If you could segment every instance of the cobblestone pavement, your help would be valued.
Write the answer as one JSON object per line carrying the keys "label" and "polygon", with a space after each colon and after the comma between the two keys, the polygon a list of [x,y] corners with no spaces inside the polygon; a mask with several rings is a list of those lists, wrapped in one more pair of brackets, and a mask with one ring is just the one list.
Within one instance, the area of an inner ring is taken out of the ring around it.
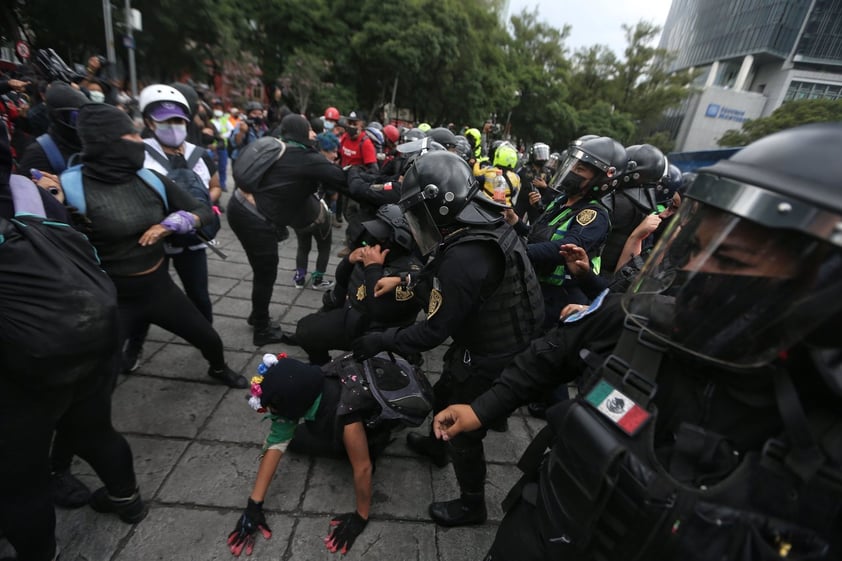
{"label": "cobblestone pavement", "polygon": [[[141,366],[135,373],[121,377],[113,397],[114,424],[130,441],[142,495],[150,507],[149,516],[137,525],[126,525],[112,515],[99,514],[86,507],[76,510],[57,509],[57,531],[62,561],[149,561],[153,560],[200,561],[232,559],[224,543],[243,508],[256,473],[260,448],[268,426],[245,402],[246,390],[230,389],[212,382],[199,351],[167,332],[153,326],[146,344]],[[430,501],[455,499],[457,489],[451,467],[438,469],[413,454],[405,445],[405,431],[398,433],[376,466],[371,521],[345,559],[471,561],[484,557],[502,516],[500,502],[518,477],[517,460],[542,423],[518,411],[510,420],[507,433],[490,432],[485,442],[488,462],[487,497],[490,521],[479,527],[440,529],[426,515]],[[331,515],[353,510],[355,501],[348,462],[290,454],[284,456],[264,504],[273,535],[269,542],[259,536],[251,560],[262,561],[335,559],[323,546]],[[250,310],[251,271],[244,252],[224,219],[218,241],[227,261],[209,252],[210,291],[214,305],[214,324],[225,342],[227,360],[232,368],[250,378],[264,353],[286,351],[292,357],[306,359],[300,348],[283,346],[253,347],[250,327],[245,323]],[[296,244],[294,235],[280,246],[279,274],[270,311],[286,331],[293,331],[297,320],[321,307],[322,291],[295,288],[292,282]],[[424,368],[432,383],[440,375],[443,347],[426,353]],[[101,486],[89,465],[77,460],[73,469],[92,489]],[[334,270],[344,230],[334,229],[333,253],[328,271]],[[0,558],[12,551],[0,538]],[[310,256],[311,270],[316,257],[314,248]]]}

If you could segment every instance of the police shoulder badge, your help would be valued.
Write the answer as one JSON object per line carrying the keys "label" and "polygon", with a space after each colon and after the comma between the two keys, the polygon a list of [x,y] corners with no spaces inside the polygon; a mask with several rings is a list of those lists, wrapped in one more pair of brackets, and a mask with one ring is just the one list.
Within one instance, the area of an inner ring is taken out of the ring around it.
{"label": "police shoulder badge", "polygon": [[405,288],[401,286],[398,286],[395,291],[395,297],[396,301],[400,302],[407,301],[413,298],[414,294],[410,288]]}
{"label": "police shoulder badge", "polygon": [[442,303],[443,299],[442,293],[437,289],[433,288],[430,293],[429,302],[427,313],[427,319],[429,319],[435,315],[440,308]]}
{"label": "police shoulder badge", "polygon": [[582,226],[587,226],[595,220],[597,216],[597,211],[593,209],[587,208],[580,211],[576,216],[576,222]]}

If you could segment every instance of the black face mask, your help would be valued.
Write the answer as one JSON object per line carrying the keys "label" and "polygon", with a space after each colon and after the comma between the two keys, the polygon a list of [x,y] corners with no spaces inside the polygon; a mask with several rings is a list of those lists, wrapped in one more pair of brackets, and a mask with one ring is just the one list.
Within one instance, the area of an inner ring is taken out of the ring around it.
{"label": "black face mask", "polygon": [[350,127],[346,130],[348,134],[351,139],[356,139],[359,135],[359,130],[355,127]]}
{"label": "black face mask", "polygon": [[215,141],[215,137],[214,136],[209,134],[203,133],[202,135],[202,139],[201,141],[204,146],[207,146],[211,144]]}
{"label": "black face mask", "polygon": [[107,145],[106,149],[94,156],[83,156],[85,175],[104,182],[115,183],[124,182],[142,168],[145,160],[145,152],[144,143],[120,139]]}
{"label": "black face mask", "polygon": [[565,176],[563,180],[561,181],[560,186],[568,196],[574,196],[586,190],[588,188],[581,185],[588,180],[585,177],[570,171]]}
{"label": "black face mask", "polygon": [[[671,338],[674,342],[706,355],[722,359],[734,359],[754,353],[760,349],[776,346],[778,337],[775,319],[785,304],[781,303],[781,295],[786,294],[785,285],[791,280],[777,278],[697,272],[682,285],[676,296]],[[679,272],[679,279],[687,273]]]}

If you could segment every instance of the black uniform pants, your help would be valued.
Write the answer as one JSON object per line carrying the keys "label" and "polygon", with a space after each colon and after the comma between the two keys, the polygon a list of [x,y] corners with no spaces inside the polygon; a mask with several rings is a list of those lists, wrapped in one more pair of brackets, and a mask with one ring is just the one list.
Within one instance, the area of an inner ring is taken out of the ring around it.
{"label": "black uniform pants", "polygon": [[93,360],[90,374],[75,384],[59,388],[34,390],[25,384],[41,377],[48,378],[66,361],[55,361],[31,369],[26,376],[11,376],[0,357],[0,470],[0,530],[16,550],[20,561],[51,561],[55,554],[55,511],[49,489],[50,465],[50,445],[54,430],[58,429],[77,454],[92,466],[112,496],[127,497],[137,489],[131,449],[123,436],[116,432],[111,423],[111,392],[120,357],[116,352],[113,356],[97,357]]}
{"label": "black uniform pants", "polygon": [[[484,561],[550,561],[550,557],[543,546],[544,538],[541,533],[536,507],[525,500],[521,498],[505,515],[503,520],[498,528],[494,541]],[[562,561],[564,558],[553,558]]]}
{"label": "black uniform pants", "polygon": [[258,216],[244,205],[236,196],[231,196],[226,213],[230,227],[241,243],[253,272],[252,291],[251,295],[252,305],[251,318],[256,329],[267,328],[270,322],[269,307],[279,263],[278,242],[278,235],[274,225]]}
{"label": "black uniform pants", "polygon": [[[439,380],[434,386],[434,409],[436,413],[449,405],[459,403],[469,403],[490,388],[494,380],[502,370],[502,366],[489,364],[477,364],[463,348],[453,345],[445,355],[442,374]],[[480,430],[463,433],[448,441],[447,446],[461,494],[484,494],[486,470],[483,442],[487,429]]]}
{"label": "black uniform pants", "polygon": [[347,307],[311,314],[304,317],[298,322],[295,336],[298,344],[307,352],[309,363],[317,365],[324,365],[330,361],[329,351],[337,349],[350,350],[354,339],[362,335],[364,328],[364,322],[362,316],[352,308]]}

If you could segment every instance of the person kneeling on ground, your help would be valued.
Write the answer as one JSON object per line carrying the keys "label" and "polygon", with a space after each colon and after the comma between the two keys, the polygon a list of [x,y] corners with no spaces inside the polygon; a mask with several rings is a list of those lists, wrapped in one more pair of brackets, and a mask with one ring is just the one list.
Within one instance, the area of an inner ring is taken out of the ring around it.
{"label": "person kneeling on ground", "polygon": [[[405,360],[383,353],[361,363],[348,356],[320,368],[280,355],[267,354],[258,368],[259,375],[252,378],[249,403],[257,412],[266,412],[272,426],[264,445],[256,480],[246,506],[227,542],[232,555],[238,556],[245,550],[247,556],[252,553],[258,529],[267,540],[272,534],[262,509],[267,490],[285,450],[331,457],[347,455],[352,465],[356,503],[355,511],[335,516],[331,521],[331,532],[325,540],[328,551],[346,553],[368,524],[372,492],[373,462],[390,441],[391,430],[402,424],[416,426],[421,425],[432,408],[432,389],[426,379]],[[389,405],[396,398],[412,404],[397,410]]]}

